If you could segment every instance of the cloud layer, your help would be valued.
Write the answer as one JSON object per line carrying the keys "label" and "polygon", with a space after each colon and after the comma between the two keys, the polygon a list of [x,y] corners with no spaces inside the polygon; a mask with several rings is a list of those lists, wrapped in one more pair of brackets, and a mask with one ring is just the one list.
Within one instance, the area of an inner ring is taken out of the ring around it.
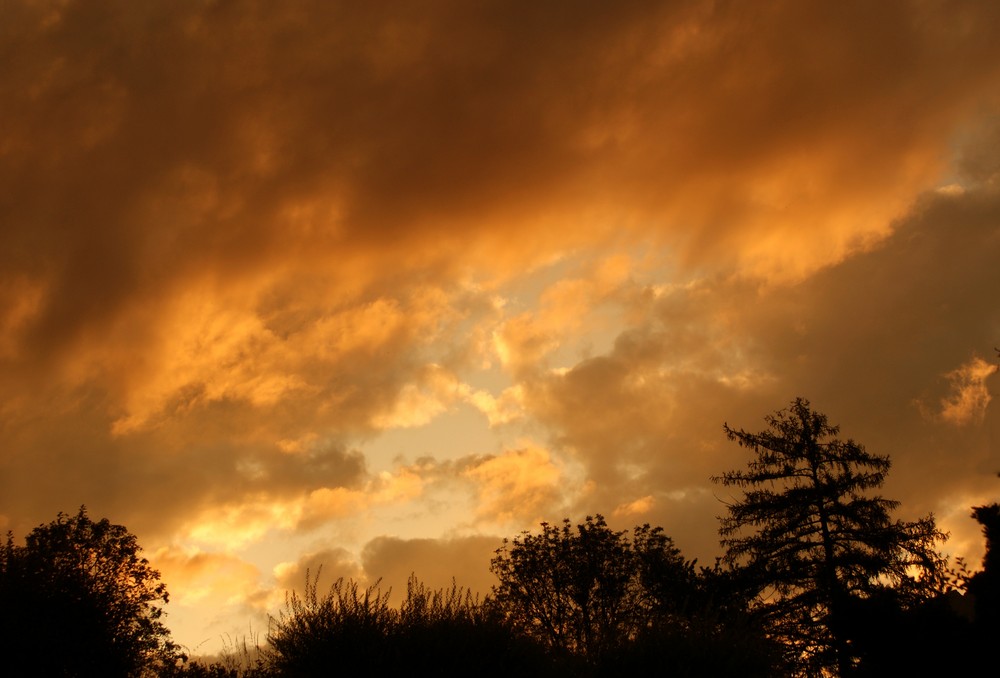
{"label": "cloud layer", "polygon": [[1000,426],[996,407],[1000,238],[1000,46],[995,35],[1000,9],[994,2],[707,2],[398,3],[296,2],[52,2],[8,2],[0,35],[0,458],[0,525],[19,534],[81,504],[136,531],[176,592],[181,641],[194,644],[269,608],[312,566],[402,588],[409,573],[486,589],[491,544],[543,520],[603,512],[617,524],[661,523],[690,557],[716,554],[715,519],[726,498],[707,478],[746,460],[721,434],[722,422],[755,431],[764,415],[803,395],[858,442],[895,460],[887,490],[911,516],[934,510],[953,533],[950,549],[978,557],[981,545],[966,508],[997,496]]}

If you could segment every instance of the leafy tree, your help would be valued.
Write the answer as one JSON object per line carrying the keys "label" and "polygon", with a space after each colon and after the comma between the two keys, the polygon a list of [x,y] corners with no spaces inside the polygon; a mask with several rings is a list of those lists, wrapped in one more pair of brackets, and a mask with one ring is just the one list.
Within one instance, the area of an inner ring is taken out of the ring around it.
{"label": "leafy tree", "polygon": [[769,429],[756,434],[723,426],[728,437],[755,454],[745,470],[727,472],[712,481],[744,489],[744,498],[729,505],[720,527],[726,563],[740,567],[760,594],[761,608],[774,635],[784,642],[804,673],[811,674],[832,670],[847,675],[857,663],[851,636],[853,624],[866,608],[863,601],[888,598],[901,607],[916,605],[940,590],[945,563],[934,547],[946,536],[937,530],[932,515],[911,523],[891,519],[898,502],[867,494],[882,485],[890,466],[889,457],[870,454],[858,443],[836,439],[840,427],[828,424],[826,416],[811,410],[808,400],[797,398],[789,408],[765,417]]}
{"label": "leafy tree", "polygon": [[685,562],[669,538],[647,525],[636,529],[635,538],[630,541],[624,532],[613,532],[599,514],[574,528],[567,519],[560,528],[543,522],[541,534],[524,533],[512,541],[505,540],[491,563],[491,570],[500,580],[493,590],[496,601],[514,623],[554,650],[580,654],[594,662],[636,636],[655,614],[669,614],[679,610],[678,600],[694,578],[693,565]]}
{"label": "leafy tree", "polygon": [[745,610],[748,597],[731,573],[717,568],[696,570],[693,562],[688,562],[661,529],[643,525],[629,533],[612,531],[600,515],[574,527],[566,519],[559,528],[543,522],[541,534],[524,533],[498,549],[490,567],[499,579],[492,601],[512,624],[547,647],[560,660],[557,665],[567,675],[603,676],[665,674],[676,676],[774,676],[783,672],[779,654]]}
{"label": "leafy tree", "polygon": [[60,513],[53,522],[37,527],[27,535],[24,546],[15,545],[11,533],[0,550],[0,608],[4,613],[0,621],[0,646],[8,657],[21,656],[33,663],[33,675],[87,675],[132,676],[157,667],[172,664],[180,657],[160,619],[168,597],[165,585],[159,581],[159,574],[141,554],[136,538],[123,526],[110,523],[107,519],[92,522],[83,506],[75,517]]}

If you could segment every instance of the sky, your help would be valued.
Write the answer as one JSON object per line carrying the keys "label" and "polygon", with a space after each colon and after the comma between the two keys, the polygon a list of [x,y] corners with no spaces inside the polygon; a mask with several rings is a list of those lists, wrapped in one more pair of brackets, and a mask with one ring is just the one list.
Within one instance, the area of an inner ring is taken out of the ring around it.
{"label": "sky", "polygon": [[749,453],[726,439],[722,424],[759,432],[766,416],[802,396],[869,451],[894,461],[882,494],[902,502],[896,516],[909,521],[932,512],[952,538],[941,548],[978,566],[984,545],[968,508],[1000,498],[1000,376],[1000,4],[990,0],[570,2],[125,1],[11,0],[0,4],[0,526],[16,535],[80,507],[130,528],[169,588],[166,624],[191,652],[210,653],[245,635],[266,633],[268,617],[322,565],[321,589],[340,576],[391,587],[397,600],[411,572],[430,585],[490,590],[489,560],[501,541],[539,524],[600,513],[617,529],[660,524],[687,557],[709,565],[719,553],[717,518],[736,497],[709,477],[745,465]]}

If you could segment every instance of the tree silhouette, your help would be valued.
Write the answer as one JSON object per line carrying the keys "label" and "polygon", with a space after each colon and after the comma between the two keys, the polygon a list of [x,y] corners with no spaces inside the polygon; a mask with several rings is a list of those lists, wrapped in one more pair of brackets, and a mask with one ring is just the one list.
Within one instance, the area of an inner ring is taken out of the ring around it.
{"label": "tree silhouette", "polygon": [[771,676],[781,674],[780,655],[746,611],[747,595],[730,573],[717,568],[695,570],[659,527],[637,526],[630,534],[611,530],[599,514],[574,527],[567,519],[559,528],[543,522],[541,534],[523,533],[511,541],[505,541],[490,565],[499,582],[493,591],[493,601],[512,625],[543,644],[561,660],[557,665],[568,675],[603,676],[665,674],[676,676]]}
{"label": "tree silhouette", "polygon": [[945,536],[937,530],[932,515],[915,522],[894,521],[890,515],[899,503],[866,493],[881,486],[891,465],[888,457],[869,454],[860,444],[835,438],[840,428],[829,424],[825,416],[810,409],[809,401],[798,397],[789,408],[765,417],[769,429],[756,434],[723,426],[728,437],[755,454],[745,470],[729,471],[711,480],[743,489],[743,498],[729,505],[720,527],[726,563],[741,568],[760,593],[761,608],[774,635],[785,643],[789,653],[806,673],[834,670],[845,676],[859,661],[851,642],[852,626],[866,599],[891,597],[894,605],[911,606],[939,591],[944,562],[934,545]]}
{"label": "tree silhouette", "polygon": [[543,522],[541,534],[524,533],[512,541],[505,540],[491,563],[491,570],[500,580],[494,591],[496,601],[514,623],[553,649],[582,655],[595,662],[603,655],[635,637],[656,611],[660,613],[676,612],[677,589],[689,590],[694,577],[693,566],[685,562],[669,538],[649,526],[637,527],[635,540],[630,541],[624,532],[613,532],[599,514],[574,528],[567,519],[560,528]]}
{"label": "tree silhouette", "polygon": [[0,645],[8,657],[18,655],[33,663],[31,672],[36,675],[90,675],[133,676],[150,667],[173,663],[179,656],[161,619],[163,609],[157,604],[168,602],[166,588],[141,552],[134,535],[105,519],[93,523],[82,506],[75,517],[60,513],[54,522],[37,527],[27,535],[24,546],[15,545],[10,533],[0,552]]}
{"label": "tree silhouette", "polygon": [[995,637],[1000,628],[1000,504],[995,503],[973,508],[972,516],[982,527],[983,534],[986,539],[986,550],[983,560],[983,569],[970,578],[967,587],[974,600],[976,625],[984,637]]}

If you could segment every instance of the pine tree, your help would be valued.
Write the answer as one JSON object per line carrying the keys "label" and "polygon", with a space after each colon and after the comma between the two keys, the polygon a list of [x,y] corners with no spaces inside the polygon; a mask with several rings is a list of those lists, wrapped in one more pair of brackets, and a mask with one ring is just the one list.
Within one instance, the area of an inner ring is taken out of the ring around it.
{"label": "pine tree", "polygon": [[727,563],[740,569],[759,593],[760,608],[775,636],[783,641],[805,674],[820,674],[832,671],[845,676],[858,661],[851,644],[852,618],[872,596],[883,600],[889,595],[899,606],[911,605],[938,591],[944,562],[935,549],[936,542],[945,538],[930,516],[911,523],[891,518],[899,502],[868,494],[883,484],[890,466],[889,457],[870,454],[858,443],[836,439],[840,427],[829,425],[825,416],[811,410],[808,400],[798,398],[786,409],[764,418],[770,429],[756,434],[723,426],[728,437],[755,454],[745,470],[730,471],[711,480],[744,490],[743,498],[729,505],[729,516],[721,519],[720,533]]}

